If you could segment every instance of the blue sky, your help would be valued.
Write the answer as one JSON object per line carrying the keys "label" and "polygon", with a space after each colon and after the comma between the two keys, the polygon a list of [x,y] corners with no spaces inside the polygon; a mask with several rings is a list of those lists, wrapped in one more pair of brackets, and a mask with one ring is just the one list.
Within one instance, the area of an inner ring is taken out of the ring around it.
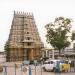
{"label": "blue sky", "polygon": [[75,28],[74,24],[75,24],[75,0],[0,0],[0,51],[3,51],[5,42],[7,41],[9,34],[11,26],[13,16],[14,10],[17,11],[32,12],[34,15],[35,21],[38,28],[39,33],[41,38],[45,45],[45,47],[48,46],[46,47],[50,47],[50,45],[47,45],[45,36],[46,34],[45,25],[48,23],[53,21],[55,17],[64,16],[62,17],[67,17],[73,19],[74,22],[73,23],[73,29]]}

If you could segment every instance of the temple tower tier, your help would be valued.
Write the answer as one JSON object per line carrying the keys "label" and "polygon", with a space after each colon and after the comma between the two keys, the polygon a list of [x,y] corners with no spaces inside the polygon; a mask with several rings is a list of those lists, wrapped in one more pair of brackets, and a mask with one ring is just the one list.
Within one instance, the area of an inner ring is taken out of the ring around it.
{"label": "temple tower tier", "polygon": [[36,60],[40,59],[41,55],[41,50],[43,46],[43,42],[42,44],[38,31],[38,30],[35,23],[34,17],[32,13],[17,12],[14,12],[14,15],[10,31],[9,37],[7,42],[5,46],[6,46],[5,51],[6,49],[6,57],[7,61],[19,61],[28,60],[32,60],[36,59]]}

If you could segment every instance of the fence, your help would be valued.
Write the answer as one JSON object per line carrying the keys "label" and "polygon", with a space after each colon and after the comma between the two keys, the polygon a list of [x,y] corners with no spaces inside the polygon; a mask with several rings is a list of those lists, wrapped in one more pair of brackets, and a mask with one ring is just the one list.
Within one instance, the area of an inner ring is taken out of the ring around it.
{"label": "fence", "polygon": [[25,72],[27,73],[25,74],[24,75],[38,75],[39,72],[39,75],[43,75],[42,74],[43,72],[42,69],[42,65],[37,66],[35,65],[28,65],[14,64],[10,64],[12,65],[7,64],[7,65],[2,66],[3,71],[1,73],[0,71],[0,75],[23,75],[24,71]]}
{"label": "fence", "polygon": [[[3,67],[3,71],[1,73],[0,71],[0,75],[44,75],[45,72],[42,70],[42,65],[40,63],[38,66],[34,65],[24,65],[18,64],[14,64],[10,63],[12,64],[3,65],[2,69]],[[74,70],[74,67],[72,67],[71,72],[75,71]]]}

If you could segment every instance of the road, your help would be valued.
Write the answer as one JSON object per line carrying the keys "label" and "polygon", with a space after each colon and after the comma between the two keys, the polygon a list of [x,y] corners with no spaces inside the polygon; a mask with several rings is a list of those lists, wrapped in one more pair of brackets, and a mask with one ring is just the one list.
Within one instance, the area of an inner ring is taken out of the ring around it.
{"label": "road", "polygon": [[[33,75],[75,75],[75,73],[74,72],[66,73],[58,73],[48,72],[44,72],[41,74],[41,72],[39,72],[35,74],[36,73],[31,74]],[[7,74],[8,75],[12,75],[13,74],[14,75],[16,74],[11,72],[11,74]],[[4,73],[0,73],[0,75],[6,75]],[[21,75],[23,74],[17,73],[17,75]]]}
{"label": "road", "polygon": [[57,73],[49,72],[45,72],[41,75],[75,75],[75,73]]}

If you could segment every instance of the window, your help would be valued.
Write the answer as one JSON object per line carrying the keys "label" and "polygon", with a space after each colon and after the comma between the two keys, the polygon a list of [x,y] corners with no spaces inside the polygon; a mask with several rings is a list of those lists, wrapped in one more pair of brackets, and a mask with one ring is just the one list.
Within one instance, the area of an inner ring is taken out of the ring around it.
{"label": "window", "polygon": [[53,61],[51,61],[51,64],[53,64]]}
{"label": "window", "polygon": [[44,64],[48,64],[48,62],[44,62]]}
{"label": "window", "polygon": [[28,37],[27,36],[27,40],[30,40],[32,38]]}
{"label": "window", "polygon": [[50,62],[47,63],[50,64]]}
{"label": "window", "polygon": [[29,34],[29,32],[26,33]]}
{"label": "window", "polygon": [[25,23],[25,26],[29,25]]}
{"label": "window", "polygon": [[31,43],[27,43],[28,46],[31,46]]}

